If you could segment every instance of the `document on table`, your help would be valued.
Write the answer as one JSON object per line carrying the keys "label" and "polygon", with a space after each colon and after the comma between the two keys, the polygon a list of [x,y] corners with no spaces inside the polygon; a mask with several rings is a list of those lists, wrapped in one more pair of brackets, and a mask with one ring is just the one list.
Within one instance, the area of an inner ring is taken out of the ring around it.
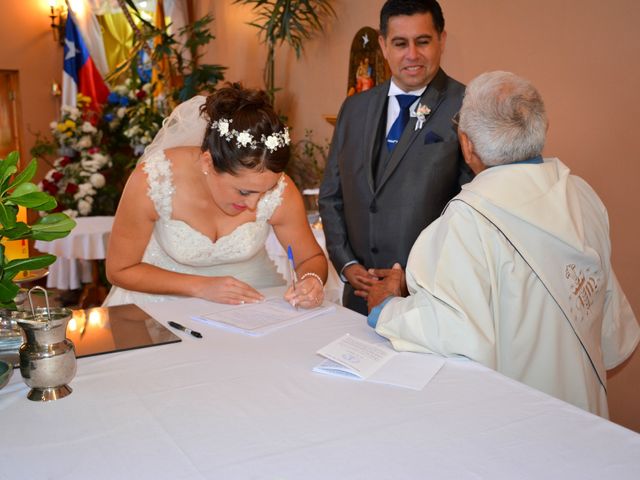
{"label": "document on table", "polygon": [[418,390],[422,390],[437,373],[446,361],[437,355],[395,351],[388,342],[372,343],[354,337],[349,334],[344,335],[316,352],[326,359],[314,368],[315,372],[392,385]]}
{"label": "document on table", "polygon": [[335,305],[328,303],[313,309],[297,309],[281,298],[273,297],[258,303],[229,306],[218,309],[214,312],[207,314],[202,314],[191,317],[195,320],[214,326],[253,336],[260,336],[280,328],[330,312],[335,310]]}

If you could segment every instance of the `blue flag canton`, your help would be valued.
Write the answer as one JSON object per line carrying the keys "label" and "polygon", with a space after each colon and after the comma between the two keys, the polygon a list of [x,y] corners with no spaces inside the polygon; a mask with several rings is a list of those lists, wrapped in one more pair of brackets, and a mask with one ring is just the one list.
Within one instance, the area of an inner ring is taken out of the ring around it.
{"label": "blue flag canton", "polygon": [[79,82],[78,73],[89,57],[89,53],[75,24],[70,14],[66,21],[65,32],[64,59],[64,71],[73,78],[77,85]]}

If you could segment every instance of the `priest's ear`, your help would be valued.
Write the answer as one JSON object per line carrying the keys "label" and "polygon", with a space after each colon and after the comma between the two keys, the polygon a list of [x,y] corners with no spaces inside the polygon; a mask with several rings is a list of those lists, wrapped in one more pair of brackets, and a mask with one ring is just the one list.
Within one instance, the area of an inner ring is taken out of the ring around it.
{"label": "priest's ear", "polygon": [[467,164],[476,175],[487,168],[484,164],[476,154],[474,150],[473,143],[465,132],[459,130],[458,135],[459,141],[463,155],[464,159]]}

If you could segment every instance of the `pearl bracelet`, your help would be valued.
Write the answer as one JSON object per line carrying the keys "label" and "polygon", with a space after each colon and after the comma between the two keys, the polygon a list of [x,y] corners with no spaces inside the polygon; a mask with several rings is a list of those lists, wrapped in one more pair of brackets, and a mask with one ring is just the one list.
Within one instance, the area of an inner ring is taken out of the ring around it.
{"label": "pearl bracelet", "polygon": [[313,272],[306,272],[301,276],[300,280],[303,280],[308,277],[312,277],[318,280],[323,288],[324,288],[324,284],[320,276]]}

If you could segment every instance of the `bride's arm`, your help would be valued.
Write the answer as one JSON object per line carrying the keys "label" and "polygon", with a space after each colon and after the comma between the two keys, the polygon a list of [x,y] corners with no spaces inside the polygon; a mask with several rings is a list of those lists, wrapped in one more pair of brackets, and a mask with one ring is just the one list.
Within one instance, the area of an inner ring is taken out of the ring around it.
{"label": "bride's arm", "polygon": [[147,179],[140,163],[129,177],[117,210],[112,231],[110,236],[106,266],[107,277],[112,284],[129,290],[157,294],[192,296],[223,303],[238,303],[261,300],[262,296],[250,286],[232,277],[208,277],[174,272],[141,262],[158,216],[154,206],[147,194]]}
{"label": "bride's arm", "polygon": [[295,293],[291,288],[284,297],[291,302],[306,308],[312,308],[318,306],[324,298],[323,285],[326,281],[328,269],[327,260],[321,248],[318,244],[309,225],[301,194],[291,179],[286,177],[287,185],[283,193],[283,200],[272,216],[270,222],[274,229],[274,233],[285,250],[291,245],[294,255],[298,280]]}

